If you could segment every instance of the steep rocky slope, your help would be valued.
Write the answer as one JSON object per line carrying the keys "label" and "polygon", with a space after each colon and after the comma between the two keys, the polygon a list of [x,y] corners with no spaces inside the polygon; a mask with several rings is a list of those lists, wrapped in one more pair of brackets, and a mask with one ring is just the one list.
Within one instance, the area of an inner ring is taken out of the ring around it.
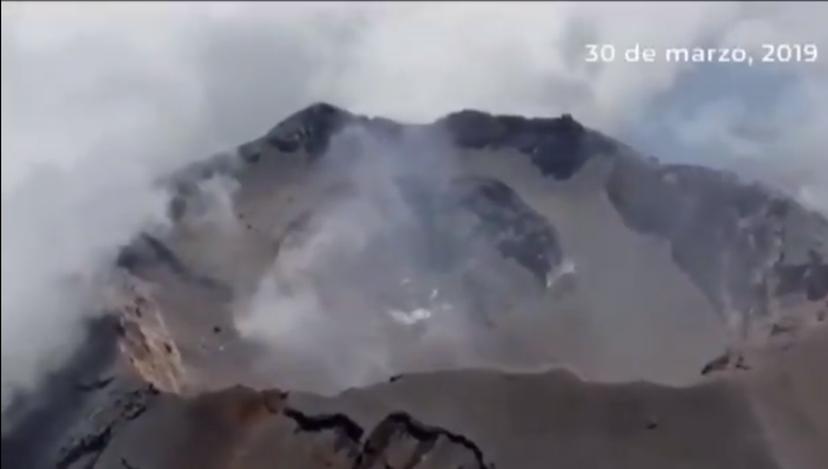
{"label": "steep rocky slope", "polygon": [[[828,385],[818,372],[827,341],[823,324],[828,306],[828,221],[765,186],[702,167],[662,164],[581,125],[570,117],[533,119],[463,110],[423,126],[361,116],[321,103],[293,115],[234,154],[219,156],[171,175],[171,229],[139,235],[118,257],[109,311],[76,358],[37,393],[19,398],[13,431],[4,432],[3,465],[11,467],[177,468],[374,467],[682,467],[819,468],[828,458],[819,442],[828,438],[828,412],[818,396],[828,394]],[[551,371],[563,366],[578,372]]]}

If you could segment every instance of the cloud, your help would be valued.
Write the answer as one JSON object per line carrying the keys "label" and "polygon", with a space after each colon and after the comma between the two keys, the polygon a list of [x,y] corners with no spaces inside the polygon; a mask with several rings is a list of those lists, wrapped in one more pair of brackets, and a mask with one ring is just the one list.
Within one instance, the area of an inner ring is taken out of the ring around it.
{"label": "cloud", "polygon": [[83,299],[68,301],[62,279],[73,273],[90,278],[132,234],[148,224],[161,223],[164,195],[154,184],[159,177],[180,166],[259,135],[289,113],[313,101],[328,100],[356,111],[422,122],[463,107],[542,116],[571,112],[585,123],[638,145],[642,150],[668,160],[697,161],[735,168],[781,185],[810,204],[828,210],[824,129],[828,127],[828,62],[735,69],[707,64],[585,64],[584,42],[611,43],[620,48],[638,42],[652,47],[739,44],[754,48],[763,42],[816,43],[828,55],[827,6],[823,4],[614,4],[283,4],[249,3],[105,4],[3,3],[2,12],[3,381],[31,384],[57,350],[74,342],[59,332],[91,312]]}

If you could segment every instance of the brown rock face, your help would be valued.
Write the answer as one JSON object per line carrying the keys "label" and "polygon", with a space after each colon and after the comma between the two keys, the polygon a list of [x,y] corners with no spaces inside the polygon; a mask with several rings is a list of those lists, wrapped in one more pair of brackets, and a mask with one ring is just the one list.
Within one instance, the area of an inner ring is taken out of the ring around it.
{"label": "brown rock face", "polygon": [[166,326],[161,310],[141,285],[137,278],[129,276],[125,281],[130,283],[124,287],[122,302],[120,306],[119,344],[121,352],[142,379],[162,391],[173,393],[183,392],[185,384],[183,364],[177,344]]}

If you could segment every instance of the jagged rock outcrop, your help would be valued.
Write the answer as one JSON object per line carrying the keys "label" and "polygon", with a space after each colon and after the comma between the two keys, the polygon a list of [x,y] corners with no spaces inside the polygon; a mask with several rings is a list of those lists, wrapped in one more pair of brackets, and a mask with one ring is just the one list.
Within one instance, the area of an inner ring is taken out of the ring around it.
{"label": "jagged rock outcrop", "polygon": [[661,165],[651,161],[628,158],[619,158],[607,182],[606,190],[611,201],[627,223],[636,230],[669,240],[673,259],[703,291],[725,319],[746,323],[751,320],[778,319],[779,303],[784,297],[797,296],[810,302],[818,309],[828,295],[828,267],[823,260],[828,253],[828,221],[817,213],[809,212],[788,198],[759,184],[739,181],[735,175],[689,165]]}
{"label": "jagged rock outcrop", "polygon": [[527,118],[520,116],[494,116],[480,111],[466,110],[456,113],[450,114],[434,124],[438,126],[445,126],[456,144],[462,147],[479,148],[512,148],[529,156],[533,164],[545,175],[549,175],[557,179],[568,179],[581,169],[588,159],[598,154],[614,151],[615,145],[612,141],[586,129],[570,115],[564,115],[559,118]]}
{"label": "jagged rock outcrop", "polygon": [[117,327],[120,351],[132,367],[144,380],[160,390],[175,393],[183,392],[186,387],[185,371],[178,345],[170,333],[162,312],[149,293],[136,277],[127,276],[121,289],[120,297],[115,300],[120,321]]}
{"label": "jagged rock outcrop", "polygon": [[459,204],[476,214],[481,220],[480,232],[494,239],[496,247],[504,257],[513,259],[530,271],[544,286],[551,282],[553,273],[563,263],[563,253],[553,226],[528,205],[511,189],[505,184],[497,180],[485,178],[463,178],[455,181],[453,187]]}

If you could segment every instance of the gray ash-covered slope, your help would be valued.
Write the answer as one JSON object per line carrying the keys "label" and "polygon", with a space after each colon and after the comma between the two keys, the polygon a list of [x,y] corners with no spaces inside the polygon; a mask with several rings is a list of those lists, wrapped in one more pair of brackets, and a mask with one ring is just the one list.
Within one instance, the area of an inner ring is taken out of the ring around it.
{"label": "gray ash-covered slope", "polygon": [[[467,467],[683,467],[818,468],[828,457],[818,443],[828,436],[828,413],[818,397],[828,392],[828,385],[817,371],[826,340],[822,323],[828,309],[828,225],[824,217],[761,185],[707,168],[657,163],[567,117],[535,119],[465,110],[421,126],[356,115],[327,104],[316,104],[293,115],[234,154],[216,157],[172,175],[171,229],[140,235],[118,258],[117,274],[124,284],[118,305],[118,348],[95,358],[119,354],[114,370],[99,370],[101,386],[70,402],[44,392],[45,405],[34,395],[17,431],[4,432],[3,464],[13,467],[164,468]],[[706,362],[733,346],[742,350],[736,373],[699,376]],[[54,437],[39,441],[35,426],[52,418]],[[556,366],[576,368],[583,381],[563,372],[536,372]],[[785,352],[773,349],[779,335],[785,335]],[[238,384],[258,389],[288,389],[291,393],[253,391]],[[640,379],[685,387],[643,384]]]}
{"label": "gray ash-covered slope", "polygon": [[[781,303],[803,296],[818,309],[823,309],[828,292],[828,222],[819,214],[807,210],[789,198],[758,183],[741,181],[733,174],[697,166],[662,163],[638,156],[623,146],[583,126],[570,117],[532,119],[516,116],[497,116],[475,111],[460,111],[417,130],[445,135],[458,149],[487,152],[516,153],[525,157],[544,176],[556,181],[575,179],[590,160],[600,160],[611,169],[590,189],[604,194],[625,225],[636,231],[668,242],[672,261],[701,290],[718,315],[732,327],[740,328],[734,335],[749,335],[748,326],[757,319],[773,321]],[[565,255],[555,236],[555,223],[573,223],[541,214],[537,219],[550,226],[542,231],[519,231],[528,225],[513,220],[532,218],[533,205],[524,203],[518,193],[509,196],[518,203],[506,202],[504,198],[492,198],[498,184],[502,191],[521,191],[523,181],[512,181],[491,170],[474,190],[487,200],[472,206],[489,208],[477,212],[486,223],[507,223],[518,233],[512,241],[499,243],[502,254],[510,255],[541,280],[552,274]],[[254,163],[272,147],[289,153],[304,149],[312,160],[323,155],[338,130],[355,125],[393,143],[412,127],[381,119],[360,117],[326,104],[318,104],[293,115],[261,139],[241,147],[242,157]],[[479,174],[474,161],[463,161],[463,171]],[[537,244],[549,246],[545,253]]]}

